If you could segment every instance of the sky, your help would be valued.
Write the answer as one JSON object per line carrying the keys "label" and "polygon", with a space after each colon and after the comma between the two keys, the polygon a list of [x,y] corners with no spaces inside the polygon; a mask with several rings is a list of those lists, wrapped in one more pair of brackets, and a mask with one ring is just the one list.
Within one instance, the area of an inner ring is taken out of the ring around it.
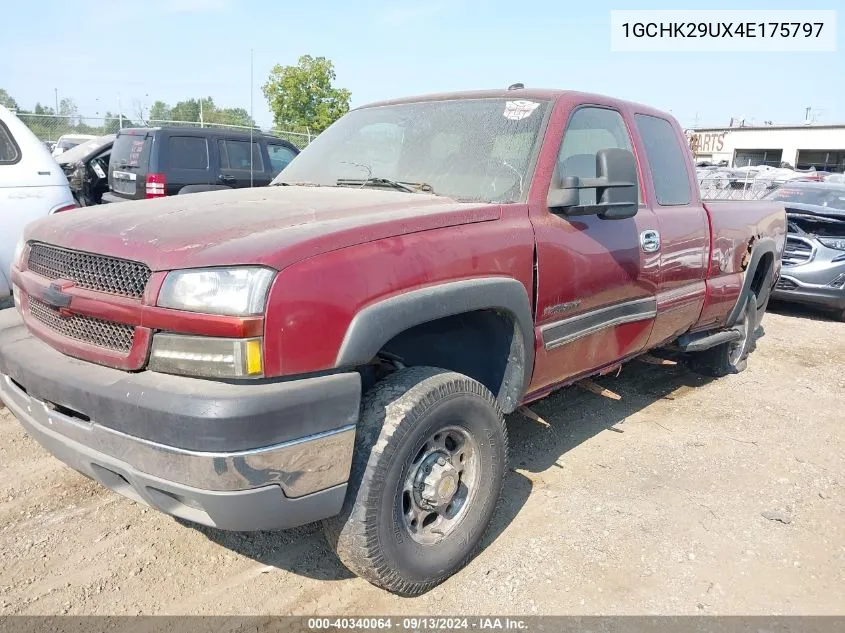
{"label": "sky", "polygon": [[[217,106],[249,108],[252,93],[255,121],[266,126],[273,121],[261,88],[274,64],[295,64],[300,55],[326,56],[335,64],[337,86],[351,90],[353,107],[381,99],[443,91],[504,87],[519,81],[530,87],[559,88],[596,92],[643,103],[671,112],[683,126],[726,126],[731,117],[744,117],[748,123],[801,123],[809,106],[817,123],[845,123],[845,10],[838,14],[836,53],[623,53],[610,51],[610,10],[618,9],[845,9],[841,1],[722,0],[629,2],[546,0],[311,0],[139,0],[111,3],[44,0],[37,2],[9,2],[4,4],[0,37],[5,52],[0,67],[0,83],[24,108],[31,109],[36,101],[53,106],[56,96],[74,98],[82,115],[94,117],[120,108],[128,116],[160,99],[171,104],[192,97],[213,97]],[[250,74],[250,49],[255,63]]]}

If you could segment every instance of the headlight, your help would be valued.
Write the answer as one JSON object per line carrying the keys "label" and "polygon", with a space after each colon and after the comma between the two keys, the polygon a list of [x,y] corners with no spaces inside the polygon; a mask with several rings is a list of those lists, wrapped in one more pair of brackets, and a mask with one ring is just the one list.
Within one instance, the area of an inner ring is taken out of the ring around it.
{"label": "headlight", "polygon": [[13,257],[12,262],[13,265],[19,268],[21,267],[21,260],[26,244],[26,242],[22,236],[18,241],[15,248]]}
{"label": "headlight", "polygon": [[218,378],[259,378],[263,376],[262,340],[258,338],[244,339],[231,339],[158,333],[153,338],[149,366],[150,370],[159,372],[199,377]]}
{"label": "headlight", "polygon": [[845,251],[845,238],[819,238],[819,241],[824,245],[829,248]]}
{"label": "headlight", "polygon": [[174,271],[168,274],[161,289],[157,304],[162,307],[212,314],[244,316],[263,314],[265,307],[267,292],[276,271],[261,267],[215,268]]}

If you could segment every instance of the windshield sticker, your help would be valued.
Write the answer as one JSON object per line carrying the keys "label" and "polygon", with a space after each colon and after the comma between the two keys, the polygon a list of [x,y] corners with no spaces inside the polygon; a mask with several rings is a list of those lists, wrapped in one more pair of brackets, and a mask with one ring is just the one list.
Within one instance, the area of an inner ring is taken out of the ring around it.
{"label": "windshield sticker", "polygon": [[505,108],[503,115],[510,120],[521,120],[527,118],[539,107],[540,103],[526,100],[518,100],[514,101],[506,101]]}

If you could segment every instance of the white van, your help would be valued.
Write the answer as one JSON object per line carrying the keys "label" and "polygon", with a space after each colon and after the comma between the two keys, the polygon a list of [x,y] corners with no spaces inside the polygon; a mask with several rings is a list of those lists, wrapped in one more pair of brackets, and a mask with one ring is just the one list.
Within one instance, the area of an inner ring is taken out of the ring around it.
{"label": "white van", "polygon": [[71,134],[69,135],[62,135],[58,140],[52,150],[52,155],[54,158],[59,156],[66,151],[84,143],[88,141],[96,138],[96,136],[91,135]]}
{"label": "white van", "polygon": [[22,236],[24,227],[31,222],[51,214],[75,208],[75,203],[65,175],[43,143],[9,110],[0,105],[0,308],[8,303],[10,292],[9,273],[17,242]]}

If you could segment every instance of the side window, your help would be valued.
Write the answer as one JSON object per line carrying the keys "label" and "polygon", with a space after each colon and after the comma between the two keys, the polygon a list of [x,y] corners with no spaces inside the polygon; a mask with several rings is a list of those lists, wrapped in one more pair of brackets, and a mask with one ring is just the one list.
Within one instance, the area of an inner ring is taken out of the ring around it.
{"label": "side window", "polygon": [[209,164],[208,157],[208,148],[206,139],[195,137],[188,137],[170,136],[168,143],[169,162],[171,168],[180,169],[207,169]]}
{"label": "side window", "polygon": [[13,164],[18,162],[21,158],[21,154],[18,146],[5,124],[0,121],[0,164]]}
{"label": "side window", "polygon": [[692,201],[686,162],[674,128],[670,122],[664,119],[647,115],[635,115],[637,128],[643,140],[654,183],[656,197],[658,204],[663,206],[678,205],[687,205]]}
{"label": "side window", "polygon": [[[570,120],[562,142],[557,162],[558,179],[568,176],[577,176],[581,178],[596,178],[596,154],[600,149],[617,148],[632,151],[632,144],[623,119],[619,112],[607,108],[591,107],[583,107],[575,111]],[[580,194],[581,204],[596,204],[596,189],[583,189]]]}
{"label": "side window", "polygon": [[267,146],[271,166],[271,170],[274,176],[283,170],[293,159],[296,155],[294,151],[284,145],[269,144]]}
{"label": "side window", "polygon": [[[250,143],[247,141],[225,140],[222,139],[217,142],[221,148],[220,154],[221,156],[221,168],[248,171],[250,168]],[[254,171],[264,171],[263,163],[259,146],[257,142],[252,142],[252,167]],[[222,148],[225,144],[225,153]]]}

